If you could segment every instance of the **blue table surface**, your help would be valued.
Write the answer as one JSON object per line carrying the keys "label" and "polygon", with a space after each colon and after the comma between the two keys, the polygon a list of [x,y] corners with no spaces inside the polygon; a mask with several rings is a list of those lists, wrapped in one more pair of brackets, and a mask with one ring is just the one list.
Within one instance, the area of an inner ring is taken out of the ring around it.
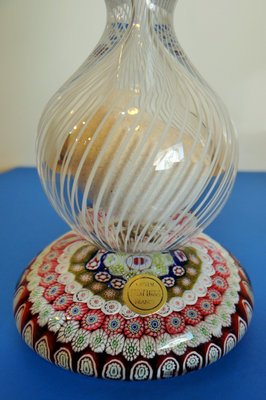
{"label": "blue table surface", "polygon": [[255,313],[249,330],[237,347],[225,357],[211,366],[194,373],[168,380],[145,382],[115,382],[89,378],[65,371],[50,364],[38,356],[24,344],[16,330],[12,312],[12,301],[14,288],[21,273],[33,257],[44,247],[58,236],[69,230],[50,205],[42,190],[35,168],[18,168],[0,175],[0,222],[1,270],[0,311],[2,316],[0,324],[0,399],[27,399],[35,398],[39,400],[68,399],[76,400],[83,399],[138,399],[142,398],[163,399],[201,400],[211,398],[215,400],[224,399],[266,399],[266,343],[265,339],[266,319],[265,307],[266,297],[265,267],[266,259],[266,173],[239,173],[232,195],[222,211],[206,232],[234,253],[246,269],[251,279],[255,294]]}

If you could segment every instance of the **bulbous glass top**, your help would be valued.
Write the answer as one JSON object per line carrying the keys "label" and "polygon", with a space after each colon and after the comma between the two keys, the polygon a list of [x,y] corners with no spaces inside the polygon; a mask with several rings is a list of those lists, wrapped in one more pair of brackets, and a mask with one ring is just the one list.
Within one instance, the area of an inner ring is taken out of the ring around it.
{"label": "bulbous glass top", "polygon": [[106,0],[107,10],[107,25],[100,41],[93,52],[79,69],[50,100],[40,120],[37,146],[38,170],[45,190],[54,207],[72,228],[89,240],[107,249],[129,252],[145,252],[169,250],[180,245],[203,229],[217,214],[225,202],[231,190],[236,173],[237,149],[233,126],[222,103],[191,64],[178,42],[172,26],[173,9],[177,0]]}

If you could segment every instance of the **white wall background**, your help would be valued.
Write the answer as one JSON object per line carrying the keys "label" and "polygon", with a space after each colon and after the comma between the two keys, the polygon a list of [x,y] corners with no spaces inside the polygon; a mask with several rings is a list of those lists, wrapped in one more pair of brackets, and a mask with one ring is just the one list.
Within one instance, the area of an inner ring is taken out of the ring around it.
{"label": "white wall background", "polygon": [[[104,28],[105,22],[105,5],[103,0],[0,0],[0,169],[16,165],[32,165],[35,161],[34,147],[37,123],[44,106],[51,96],[85,59],[96,44]],[[224,100],[239,131],[240,149],[240,170],[266,170],[266,22],[266,0],[180,0],[175,15],[175,24],[177,35],[183,47],[201,73]]]}

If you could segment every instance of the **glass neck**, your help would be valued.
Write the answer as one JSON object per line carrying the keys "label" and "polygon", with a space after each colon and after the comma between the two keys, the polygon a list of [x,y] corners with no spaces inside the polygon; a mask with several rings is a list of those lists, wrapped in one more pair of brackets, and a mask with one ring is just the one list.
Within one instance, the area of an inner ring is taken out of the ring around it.
{"label": "glass neck", "polygon": [[168,20],[168,23],[172,23],[173,17],[173,13],[178,0],[105,0],[107,9],[107,20],[117,21],[116,22],[137,24],[151,18],[160,20],[164,21]]}

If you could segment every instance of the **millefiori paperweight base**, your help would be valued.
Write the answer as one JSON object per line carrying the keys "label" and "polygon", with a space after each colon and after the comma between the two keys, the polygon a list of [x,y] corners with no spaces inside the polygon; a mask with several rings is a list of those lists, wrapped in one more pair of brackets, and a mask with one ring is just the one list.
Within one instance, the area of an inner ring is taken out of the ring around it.
{"label": "millefiori paperweight base", "polygon": [[98,248],[71,231],[55,241],[36,257],[25,271],[17,286],[14,301],[14,310],[17,327],[26,343],[43,358],[61,367],[87,376],[118,380],[144,380],[168,378],[194,371],[213,363],[233,349],[245,333],[252,317],[253,297],[249,279],[234,257],[212,239],[203,234],[192,238],[185,245],[177,250],[146,254],[134,254],[113,252]]}

